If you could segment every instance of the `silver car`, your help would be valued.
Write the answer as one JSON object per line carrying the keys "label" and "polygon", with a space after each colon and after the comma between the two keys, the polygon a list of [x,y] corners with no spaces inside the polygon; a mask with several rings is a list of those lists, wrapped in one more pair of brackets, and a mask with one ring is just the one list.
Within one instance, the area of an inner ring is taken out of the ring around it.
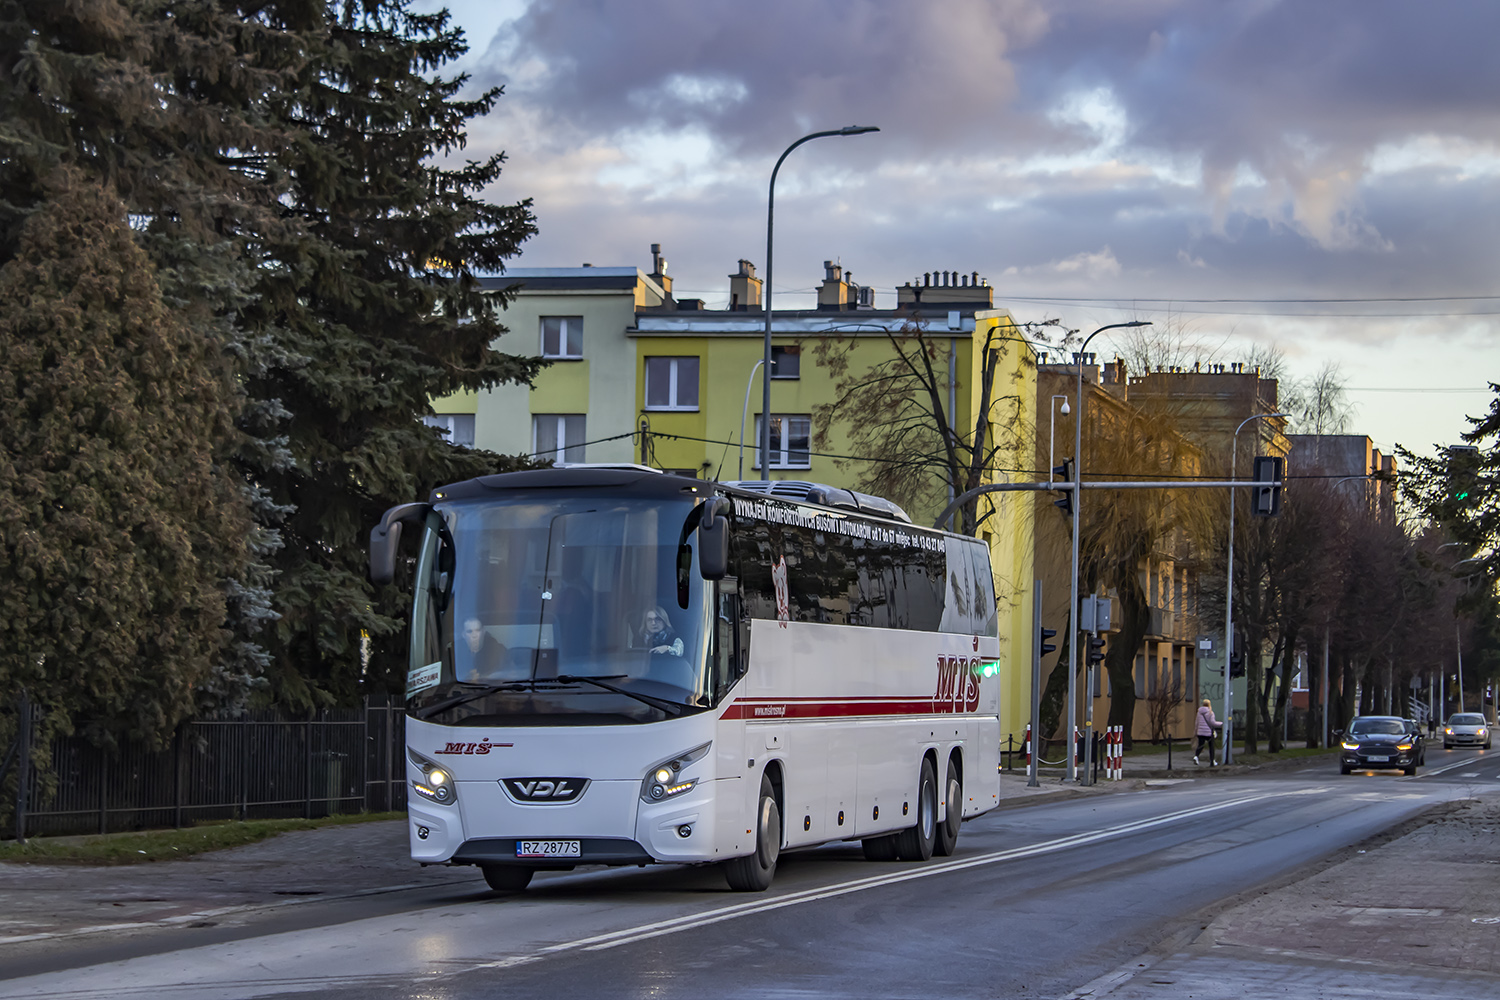
{"label": "silver car", "polygon": [[1474,713],[1456,713],[1450,717],[1443,731],[1443,749],[1450,749],[1455,746],[1479,746],[1487,750],[1491,748],[1492,742],[1491,728],[1482,714]]}

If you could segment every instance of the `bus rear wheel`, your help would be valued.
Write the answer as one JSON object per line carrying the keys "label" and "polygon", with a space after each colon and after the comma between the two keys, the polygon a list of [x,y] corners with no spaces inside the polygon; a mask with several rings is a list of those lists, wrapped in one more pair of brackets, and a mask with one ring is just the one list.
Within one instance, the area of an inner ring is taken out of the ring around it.
{"label": "bus rear wheel", "polygon": [[937,784],[934,770],[930,761],[923,759],[918,795],[916,823],[911,827],[898,833],[895,838],[898,857],[905,861],[925,861],[930,859],[934,851],[937,833]]}
{"label": "bus rear wheel", "polygon": [[753,854],[726,862],[724,868],[726,879],[731,889],[738,891],[764,891],[770,886],[776,870],[781,841],[781,820],[772,785],[768,776],[762,775],[757,813],[756,850]]}
{"label": "bus rear wheel", "polygon": [[514,865],[485,865],[480,869],[488,886],[494,891],[523,891],[529,884],[535,872],[532,868]]}
{"label": "bus rear wheel", "polygon": [[945,798],[946,815],[944,820],[938,824],[934,854],[944,857],[950,856],[955,852],[962,816],[962,786],[951,763],[947,775]]}

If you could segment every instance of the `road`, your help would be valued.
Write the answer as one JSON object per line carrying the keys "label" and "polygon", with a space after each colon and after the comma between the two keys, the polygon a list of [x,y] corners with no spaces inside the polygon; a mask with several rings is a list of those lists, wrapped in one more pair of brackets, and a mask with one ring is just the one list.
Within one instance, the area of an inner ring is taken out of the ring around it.
{"label": "road", "polygon": [[264,911],[208,928],[91,936],[48,949],[0,952],[0,996],[249,998],[313,993],[336,997],[653,997],[1063,997],[1090,981],[1125,978],[1137,958],[1167,938],[1192,934],[1227,903],[1452,799],[1500,789],[1500,755],[1438,748],[1415,779],[1392,773],[1339,776],[1333,764],[1257,777],[1158,783],[1137,794],[1095,795],[994,812],[964,825],[957,856],[920,865],[864,862],[856,844],[786,855],[771,891],[757,895],[730,894],[714,869],[597,870],[540,875],[523,896],[498,896],[461,868],[452,882],[367,897]]}

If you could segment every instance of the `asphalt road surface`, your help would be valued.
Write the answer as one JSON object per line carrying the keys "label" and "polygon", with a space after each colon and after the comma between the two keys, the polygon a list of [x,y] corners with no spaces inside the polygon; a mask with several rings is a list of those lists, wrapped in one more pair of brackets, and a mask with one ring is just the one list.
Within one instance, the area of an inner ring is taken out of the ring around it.
{"label": "asphalt road surface", "polygon": [[454,870],[454,882],[354,900],[308,903],[209,928],[88,936],[49,949],[0,953],[0,997],[243,998],[306,994],[354,998],[608,997],[693,998],[1064,997],[1093,982],[1125,996],[1136,959],[1165,940],[1189,936],[1230,902],[1451,799],[1500,788],[1500,755],[1437,748],[1414,779],[1395,772],[1340,777],[1333,762],[1267,776],[1157,783],[1143,792],[1083,797],[992,813],[964,825],[956,857],[919,864],[866,862],[856,843],[783,856],[774,886],[765,894],[730,894],[715,868],[596,870],[539,875],[523,895],[491,894],[469,869]]}

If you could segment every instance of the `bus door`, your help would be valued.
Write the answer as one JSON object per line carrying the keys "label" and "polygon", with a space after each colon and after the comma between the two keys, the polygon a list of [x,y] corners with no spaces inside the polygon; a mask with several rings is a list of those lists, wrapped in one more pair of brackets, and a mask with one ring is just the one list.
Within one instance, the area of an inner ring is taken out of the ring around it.
{"label": "bus door", "polygon": [[[745,740],[745,721],[732,708],[727,714],[734,718],[720,717],[715,736],[716,774],[720,779],[716,794],[716,817],[721,843],[732,846],[737,843],[736,834],[745,829],[750,807],[749,798],[758,794],[759,786],[747,791],[744,776],[748,773]],[[744,616],[737,578],[727,577],[716,582],[715,590],[711,656],[715,702],[722,707],[732,700],[731,691],[743,679],[748,663],[748,619]]]}

